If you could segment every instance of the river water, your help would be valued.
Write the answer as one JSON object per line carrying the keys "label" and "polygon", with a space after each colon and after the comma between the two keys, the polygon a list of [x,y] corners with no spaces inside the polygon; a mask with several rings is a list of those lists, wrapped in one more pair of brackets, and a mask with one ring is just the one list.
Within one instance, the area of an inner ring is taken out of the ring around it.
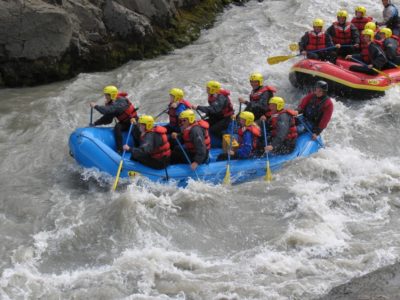
{"label": "river water", "polygon": [[169,55],[146,61],[132,61],[111,72],[83,74],[69,81],[32,88],[1,90],[2,102],[0,109],[1,196],[0,211],[0,299],[313,299],[326,293],[334,286],[397,261],[400,256],[400,142],[397,135],[400,122],[399,87],[393,88],[385,97],[362,102],[334,99],[335,110],[332,121],[323,133],[326,147],[311,157],[292,162],[274,174],[270,184],[260,180],[230,187],[209,185],[201,182],[191,182],[186,189],[178,189],[172,185],[124,183],[115,194],[109,192],[113,180],[94,171],[81,169],[68,154],[67,139],[74,129],[89,124],[89,101],[103,102],[102,87],[112,83],[128,92],[141,113],[157,114],[166,107],[170,87],[182,87],[192,103],[206,104],[205,83],[210,80],[219,80],[225,88],[230,89],[237,109],[237,97],[247,95],[250,90],[248,75],[254,71],[261,71],[267,78],[266,83],[277,87],[289,106],[295,108],[303,94],[289,85],[288,74],[292,61],[270,66],[265,63],[268,56],[289,54],[288,45],[298,40],[316,16],[332,21],[338,8],[347,7],[351,13],[355,5],[365,5],[372,16],[380,18],[382,6],[376,1],[341,1],[337,2],[293,0],[289,1],[251,1],[244,7],[233,7],[222,14],[213,28],[204,32],[198,41]]}

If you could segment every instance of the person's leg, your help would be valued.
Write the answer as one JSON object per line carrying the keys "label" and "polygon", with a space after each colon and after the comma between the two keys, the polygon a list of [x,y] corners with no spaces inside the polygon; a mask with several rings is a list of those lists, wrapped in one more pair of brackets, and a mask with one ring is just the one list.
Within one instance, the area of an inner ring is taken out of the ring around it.
{"label": "person's leg", "polygon": [[186,158],[183,152],[179,146],[175,146],[171,154],[171,160],[170,158],[171,164],[183,164],[188,163]]}
{"label": "person's leg", "polygon": [[120,124],[119,122],[115,125],[114,130],[114,135],[116,143],[116,149],[118,153],[122,153],[123,152],[122,145],[122,130],[123,126],[121,122]]}
{"label": "person's leg", "polygon": [[210,123],[209,133],[218,138],[222,139],[223,131],[225,131],[228,127],[231,120],[229,117],[227,117],[217,122],[212,125]]}
{"label": "person's leg", "polygon": [[353,65],[348,69],[351,71],[363,73],[369,75],[376,75],[379,74],[372,69],[367,68],[369,67],[358,65]]}

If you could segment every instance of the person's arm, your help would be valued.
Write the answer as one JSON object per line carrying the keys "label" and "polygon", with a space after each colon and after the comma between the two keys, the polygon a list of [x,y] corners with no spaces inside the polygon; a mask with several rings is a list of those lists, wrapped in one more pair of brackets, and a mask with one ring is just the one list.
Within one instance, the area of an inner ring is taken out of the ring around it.
{"label": "person's arm", "polygon": [[300,103],[297,110],[300,115],[304,110],[307,105],[313,96],[313,93],[311,93],[307,95],[300,100]]}
{"label": "person's arm", "polygon": [[149,154],[153,152],[157,147],[161,146],[162,140],[161,136],[152,132],[150,132],[145,135],[144,139],[141,144],[139,148],[142,151],[147,154]]}
{"label": "person's arm", "polygon": [[282,145],[288,134],[290,126],[290,117],[288,114],[284,113],[285,114],[280,114],[277,121],[276,135],[271,139],[271,146],[275,149]]}
{"label": "person's arm", "polygon": [[308,45],[309,41],[308,32],[306,32],[301,38],[300,42],[298,43],[299,47],[299,52],[301,53],[302,51],[306,51],[306,46]]}
{"label": "person's arm", "polygon": [[360,38],[359,31],[355,25],[353,24],[350,25],[351,31],[352,41],[352,45],[358,45],[359,47],[360,42]]}
{"label": "person's arm", "polygon": [[122,99],[121,100],[117,100],[111,105],[96,105],[94,108],[99,112],[104,115],[111,115],[114,117],[121,114],[122,113],[127,109],[129,104],[128,103],[126,100]]}
{"label": "person's arm", "polygon": [[325,45],[328,49],[328,47],[333,47],[334,45],[332,39],[332,37],[328,34],[326,34],[325,37]]}
{"label": "person's arm", "polygon": [[101,125],[106,125],[112,123],[114,117],[111,115],[103,115],[102,117],[97,120],[93,123],[95,127],[96,126]]}
{"label": "person's arm", "polygon": [[320,121],[318,124],[318,127],[313,128],[313,133],[316,133],[314,134],[319,135],[327,126],[332,116],[333,112],[333,103],[329,98],[324,104],[322,108],[323,113]]}
{"label": "person's arm", "polygon": [[246,130],[243,135],[242,142],[239,147],[240,148],[236,151],[236,155],[240,158],[247,158],[250,156],[252,148],[253,142],[253,137],[251,132],[247,130]]}
{"label": "person's arm", "polygon": [[334,26],[332,25],[324,32],[331,37],[333,39],[334,35],[335,36],[334,32],[335,34]]}
{"label": "person's arm", "polygon": [[269,100],[273,95],[274,94],[270,91],[264,91],[260,97],[260,100],[256,102],[257,101],[251,101],[246,108],[246,109],[255,110],[260,110],[264,112],[262,113],[266,113],[268,109],[268,106]]}
{"label": "person's arm", "polygon": [[387,60],[386,56],[383,51],[378,45],[371,43],[369,47],[372,47],[371,52],[372,50],[372,64],[378,69],[382,69],[382,68],[387,62]]}
{"label": "person's arm", "polygon": [[204,135],[203,130],[200,126],[194,126],[190,132],[190,138],[195,146],[196,152],[193,158],[193,162],[195,162],[199,164],[203,163],[206,158],[207,154],[207,149],[205,143]]}
{"label": "person's arm", "polygon": [[217,114],[221,112],[225,105],[228,100],[226,96],[219,94],[218,96],[217,94],[217,99],[208,106],[199,106],[196,108],[200,111],[209,115],[212,115]]}

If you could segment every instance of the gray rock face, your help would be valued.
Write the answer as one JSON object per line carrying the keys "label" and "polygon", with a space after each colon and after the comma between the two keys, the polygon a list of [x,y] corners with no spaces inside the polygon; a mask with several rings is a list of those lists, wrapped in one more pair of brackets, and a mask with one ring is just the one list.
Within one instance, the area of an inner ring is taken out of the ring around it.
{"label": "gray rock face", "polygon": [[57,56],[66,51],[69,45],[72,35],[72,27],[71,20],[66,11],[59,8],[40,1],[4,1],[0,2],[0,18],[2,25],[0,28],[0,43],[2,50],[0,54],[1,58],[20,58],[35,59],[44,56]]}
{"label": "gray rock face", "polygon": [[[33,85],[69,78],[83,71],[93,71],[104,70],[116,67],[130,59],[140,59],[166,53],[174,47],[183,45],[196,38],[196,35],[186,36],[194,30],[180,25],[184,20],[179,19],[179,10],[184,9],[196,14],[196,7],[202,7],[196,16],[198,21],[194,26],[199,30],[210,22],[210,12],[217,13],[225,5],[233,1],[227,0],[74,0],[1,0],[0,6],[0,86],[10,86]],[[207,17],[203,16],[207,10],[203,5],[208,5],[214,9],[208,10]]]}

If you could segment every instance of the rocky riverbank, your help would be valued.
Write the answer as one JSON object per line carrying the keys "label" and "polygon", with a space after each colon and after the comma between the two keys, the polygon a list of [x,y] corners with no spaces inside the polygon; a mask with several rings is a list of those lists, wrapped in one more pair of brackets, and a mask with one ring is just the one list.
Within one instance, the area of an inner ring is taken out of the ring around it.
{"label": "rocky riverbank", "polygon": [[36,85],[70,78],[80,73],[107,70],[117,67],[131,59],[144,59],[167,53],[176,47],[183,47],[199,37],[201,29],[211,26],[217,14],[223,10],[224,6],[234,3],[239,4],[245,0],[77,0],[14,0],[0,2],[0,18],[2,26],[0,26],[0,86],[14,87]]}
{"label": "rocky riverbank", "polygon": [[318,300],[396,300],[400,299],[400,261],[398,263],[382,268],[358,278],[353,279],[349,282],[334,288],[325,296]]}

